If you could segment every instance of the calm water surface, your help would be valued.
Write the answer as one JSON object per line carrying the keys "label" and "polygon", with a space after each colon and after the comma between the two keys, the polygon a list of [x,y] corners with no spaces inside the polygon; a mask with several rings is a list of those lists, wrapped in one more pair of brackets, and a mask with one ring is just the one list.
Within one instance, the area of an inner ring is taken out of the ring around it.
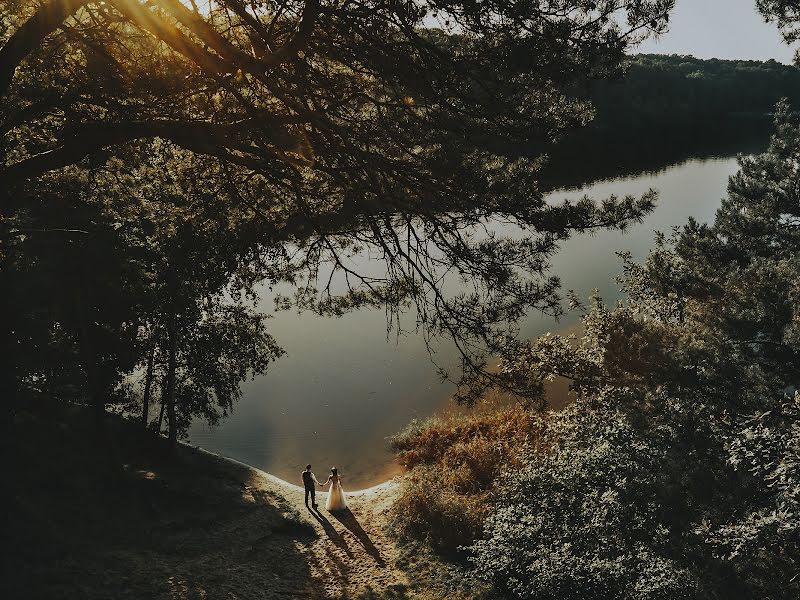
{"label": "calm water surface", "polygon": [[[371,486],[398,472],[386,440],[416,417],[425,417],[446,408],[452,387],[439,381],[420,335],[387,338],[385,313],[381,310],[364,310],[336,319],[273,310],[271,292],[264,289],[260,310],[274,314],[269,329],[287,352],[266,375],[246,384],[243,399],[235,408],[235,413],[213,431],[199,423],[190,429],[190,442],[212,451],[240,460],[297,484],[303,466],[310,461],[319,477],[335,464],[343,474],[346,489]],[[738,169],[735,157],[690,160],[655,172],[591,184],[579,190],[557,191],[550,194],[551,200],[576,199],[586,194],[598,199],[612,195],[641,194],[653,187],[659,191],[658,208],[643,222],[624,233],[606,232],[575,237],[564,243],[553,261],[553,272],[561,277],[564,290],[574,289],[584,298],[596,287],[607,301],[620,296],[612,278],[621,273],[618,251],[631,250],[636,258],[643,258],[652,244],[654,230],[668,232],[672,226],[683,224],[690,215],[703,222],[711,221],[726,189],[727,178]],[[529,316],[522,326],[525,335],[530,337],[571,325],[576,317],[562,319],[559,323],[537,314]],[[445,350],[439,360],[452,359]],[[413,326],[413,316],[408,316],[406,325]]]}

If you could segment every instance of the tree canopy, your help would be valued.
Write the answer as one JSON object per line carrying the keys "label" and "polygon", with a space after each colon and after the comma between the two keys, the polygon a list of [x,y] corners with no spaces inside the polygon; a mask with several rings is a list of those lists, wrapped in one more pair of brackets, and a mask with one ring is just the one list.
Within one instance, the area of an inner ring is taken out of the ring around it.
{"label": "tree canopy", "polygon": [[[465,191],[487,199],[486,169],[475,169],[493,153],[490,146],[553,138],[566,127],[586,121],[587,106],[569,96],[570,87],[617,71],[624,50],[648,31],[662,31],[672,1],[591,2],[577,0],[530,4],[522,8],[513,3],[343,3],[214,1],[201,10],[173,0],[143,3],[133,0],[105,2],[52,0],[48,2],[12,2],[3,18],[6,34],[0,56],[3,67],[0,88],[4,94],[4,181],[17,184],[133,141],[159,138],[196,153],[212,156],[252,178],[251,187],[236,186],[272,206],[291,206],[301,196],[310,211],[325,216],[366,204],[398,207],[436,199],[463,203]],[[443,17],[445,30],[420,28],[432,13]],[[470,186],[455,183],[467,175]]]}
{"label": "tree canopy", "polygon": [[[790,44],[800,40],[800,9],[796,0],[757,0],[756,4],[761,13],[767,20],[776,24],[782,31],[785,41]],[[795,62],[800,61],[800,55],[796,54]]]}
{"label": "tree canopy", "polygon": [[[664,30],[673,1],[562,0],[544,3],[307,2],[215,1],[200,5],[169,0],[53,1],[8,2],[3,12],[0,54],[2,212],[4,216],[3,252],[11,256],[34,206],[50,201],[66,185],[76,190],[82,202],[105,204],[125,230],[154,235],[135,221],[151,223],[156,198],[191,207],[192,214],[234,215],[225,226],[241,257],[252,258],[288,242],[296,250],[273,261],[259,261],[262,277],[280,277],[301,284],[296,304],[333,315],[368,302],[395,306],[411,301],[428,336],[448,335],[459,346],[465,371],[480,374],[500,335],[530,308],[557,313],[556,278],[546,276],[547,260],[559,241],[576,231],[625,225],[652,207],[653,195],[559,204],[546,204],[536,181],[541,158],[528,150],[533,141],[550,140],[590,119],[591,109],[581,94],[588,80],[618,74],[625,50],[646,35]],[[386,263],[385,275],[350,272],[342,256],[368,246]],[[527,235],[516,241],[472,233],[492,215],[523,225]],[[441,282],[449,273],[469,284],[470,291],[447,295]],[[325,283],[332,270],[345,276],[348,290],[342,296]]]}

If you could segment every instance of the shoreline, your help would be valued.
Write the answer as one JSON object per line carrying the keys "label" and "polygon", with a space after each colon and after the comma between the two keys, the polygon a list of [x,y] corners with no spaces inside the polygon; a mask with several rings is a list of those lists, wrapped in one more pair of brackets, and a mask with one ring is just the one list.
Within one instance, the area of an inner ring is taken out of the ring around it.
{"label": "shoreline", "polygon": [[[297,485],[250,464],[187,442],[179,442],[184,446],[213,457],[248,469],[259,474],[267,480],[290,492],[304,493],[304,486]],[[387,465],[383,472],[397,469],[401,471],[386,480],[368,487],[346,492],[347,496],[362,496],[377,493],[395,488],[406,473],[399,464],[395,463],[392,465]],[[556,380],[546,384],[547,391],[553,410],[559,410],[572,402],[566,380]],[[465,414],[465,407],[452,403],[452,396],[448,396],[441,404],[429,417],[451,414]],[[582,323],[578,322],[560,328],[554,333],[566,336],[574,334],[579,335],[582,330]],[[506,403],[500,396],[493,394],[484,400],[484,411],[488,405],[492,407],[487,410],[496,410]],[[466,410],[474,415],[479,413],[481,409],[481,403]],[[322,490],[319,494],[326,496],[328,492]]]}
{"label": "shoreline", "polygon": [[[228,462],[255,472],[269,481],[289,491],[297,493],[304,493],[304,487],[292,483],[247,463],[210,451],[198,446],[181,442],[185,446],[206,455],[212,456],[223,461]],[[386,481],[367,488],[345,492],[347,496],[364,496],[390,490],[399,485],[398,479],[403,478],[402,473]],[[327,495],[327,491],[320,491],[319,495]]]}

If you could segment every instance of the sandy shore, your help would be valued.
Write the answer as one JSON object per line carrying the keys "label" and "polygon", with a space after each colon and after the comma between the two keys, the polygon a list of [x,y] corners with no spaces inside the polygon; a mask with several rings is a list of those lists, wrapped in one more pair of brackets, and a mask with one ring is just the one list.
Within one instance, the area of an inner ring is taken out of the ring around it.
{"label": "sandy shore", "polygon": [[[304,494],[304,487],[294,484],[246,463],[207,450],[201,447],[188,444],[183,444],[196,451],[236,465],[250,470],[258,474],[266,480],[275,484],[283,488],[288,492],[292,492]],[[398,485],[400,477],[395,477],[384,482],[364,489],[356,490],[346,490],[347,498],[373,495],[393,489]],[[318,491],[317,494],[324,499],[327,493]]]}
{"label": "sandy shore", "polygon": [[[296,595],[289,593],[290,598],[350,598],[393,590],[402,597],[409,593],[407,576],[396,566],[397,550],[386,530],[386,516],[399,490],[400,478],[396,478],[366,489],[346,491],[350,513],[329,513],[323,509],[327,492],[317,492],[318,510],[314,512],[305,506],[303,488],[239,461],[198,448],[190,447],[195,451],[239,469],[246,469],[250,474],[244,491],[254,496],[281,498],[287,504],[281,509],[296,512],[300,519],[315,529],[317,535],[311,540],[297,540],[294,548],[306,559],[311,581],[299,581]],[[279,597],[287,597],[285,590]]]}

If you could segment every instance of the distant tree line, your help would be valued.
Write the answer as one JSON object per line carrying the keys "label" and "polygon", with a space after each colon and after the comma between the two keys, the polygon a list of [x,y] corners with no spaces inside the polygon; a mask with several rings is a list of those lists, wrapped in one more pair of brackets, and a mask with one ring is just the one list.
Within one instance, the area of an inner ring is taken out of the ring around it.
{"label": "distant tree line", "polygon": [[608,133],[614,133],[639,128],[671,127],[715,123],[734,117],[766,118],[771,115],[777,102],[784,97],[789,99],[793,107],[800,106],[800,72],[797,68],[770,60],[765,62],[740,60],[700,59],[691,56],[671,55],[636,55],[630,59],[625,76],[617,81],[599,81],[594,83],[589,94],[597,115],[588,129]]}
{"label": "distant tree line", "polygon": [[793,108],[800,106],[800,71],[795,67],[771,61],[700,59],[691,56],[637,55],[627,58],[624,76],[592,82],[584,94],[593,106],[594,117],[586,127],[569,133],[556,144],[534,147],[534,153],[545,151],[550,158],[543,172],[543,183],[548,188],[575,187],[590,181],[652,170],[693,157],[759,152],[767,147],[772,113],[777,102],[785,97]]}

